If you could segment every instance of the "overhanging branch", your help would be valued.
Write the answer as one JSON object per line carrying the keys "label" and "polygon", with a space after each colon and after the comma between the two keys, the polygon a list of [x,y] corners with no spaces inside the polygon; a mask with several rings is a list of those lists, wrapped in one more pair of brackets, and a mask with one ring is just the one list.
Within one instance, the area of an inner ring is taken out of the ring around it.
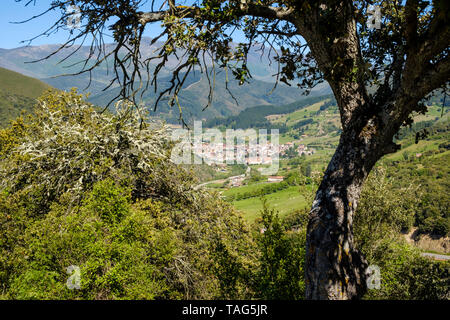
{"label": "overhanging branch", "polygon": [[[250,16],[269,19],[275,19],[287,21],[292,21],[292,13],[294,12],[294,8],[264,6],[251,3],[247,3],[233,10],[234,16],[237,18],[245,16]],[[200,8],[193,6],[178,6],[173,10],[166,10],[154,12],[139,12],[139,22],[142,26],[152,22],[162,21],[167,15],[174,14],[184,18],[191,18],[202,17]]]}

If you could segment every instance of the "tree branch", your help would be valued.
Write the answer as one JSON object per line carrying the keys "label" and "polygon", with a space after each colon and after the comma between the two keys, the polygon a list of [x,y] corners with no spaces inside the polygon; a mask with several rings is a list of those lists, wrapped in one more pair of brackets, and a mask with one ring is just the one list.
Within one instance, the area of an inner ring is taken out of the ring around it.
{"label": "tree branch", "polygon": [[418,100],[419,99],[427,95],[436,89],[437,89],[449,81],[450,77],[450,57],[448,54],[445,58],[434,64],[429,66],[421,75],[419,80],[414,85],[414,90],[410,90]]}
{"label": "tree branch", "polygon": [[418,44],[417,42],[418,12],[417,13],[418,6],[418,0],[407,0],[405,7],[405,11],[406,21],[404,31],[408,49],[409,52],[413,52],[416,48]]}
{"label": "tree branch", "polygon": [[[234,9],[234,13],[237,18],[245,16],[250,16],[269,19],[275,19],[287,21],[292,21],[292,14],[295,10],[293,8],[265,6],[252,3],[247,3],[238,8]],[[201,12],[199,7],[191,6],[176,6],[172,13],[170,10],[166,10],[154,12],[139,12],[139,23],[143,25],[153,22],[162,21],[167,15],[175,13],[185,18],[191,18],[202,17]]]}

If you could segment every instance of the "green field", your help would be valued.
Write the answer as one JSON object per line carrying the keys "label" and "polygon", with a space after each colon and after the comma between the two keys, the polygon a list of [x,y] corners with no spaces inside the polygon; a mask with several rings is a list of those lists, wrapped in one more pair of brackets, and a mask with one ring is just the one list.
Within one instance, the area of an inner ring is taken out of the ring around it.
{"label": "green field", "polygon": [[[292,186],[285,189],[265,196],[269,208],[275,209],[281,217],[282,216],[292,211],[311,206],[308,202],[306,193],[308,192],[305,188],[297,186]],[[260,216],[260,212],[263,207],[261,198],[257,197],[251,198],[232,202],[235,208],[242,212],[245,218],[249,221],[253,221]]]}
{"label": "green field", "polygon": [[277,123],[286,123],[286,125],[291,126],[295,124],[297,122],[306,118],[310,117],[318,111],[320,107],[321,106],[330,99],[326,99],[322,101],[311,105],[307,107],[288,114],[282,116],[270,122]]}
{"label": "green field", "polygon": [[223,195],[227,197],[232,196],[234,196],[240,193],[251,192],[255,192],[260,190],[266,185],[268,185],[265,183],[257,183],[259,184],[255,184],[245,185],[240,187],[227,189],[227,190],[223,192]]}

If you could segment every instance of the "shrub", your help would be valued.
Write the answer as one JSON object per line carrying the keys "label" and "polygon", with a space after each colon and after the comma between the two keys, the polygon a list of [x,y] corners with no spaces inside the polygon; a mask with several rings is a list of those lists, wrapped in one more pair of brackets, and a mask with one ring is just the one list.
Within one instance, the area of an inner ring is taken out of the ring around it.
{"label": "shrub", "polygon": [[[169,161],[172,144],[168,139],[170,133],[164,126],[144,121],[126,102],[119,104],[116,114],[99,113],[74,91],[69,93],[48,92],[40,99],[34,116],[27,117],[20,126],[21,131],[8,128],[0,134],[0,171],[3,178],[0,184],[0,292],[1,298],[24,299],[211,299],[224,296],[235,298],[247,297],[251,294],[241,278],[232,283],[233,291],[219,285],[221,273],[215,273],[216,257],[215,252],[224,244],[230,256],[234,256],[238,265],[249,270],[255,259],[250,259],[253,243],[248,229],[241,217],[226,203],[205,191],[194,189],[196,180],[189,172]],[[69,290],[66,284],[68,278],[67,269],[71,265],[80,267],[80,290]]]}
{"label": "shrub", "polygon": [[399,188],[393,185],[393,180],[387,177],[384,169],[378,169],[371,174],[363,190],[358,208],[355,217],[355,239],[359,248],[368,260],[369,265],[375,265],[380,268],[381,276],[380,289],[369,290],[365,297],[367,299],[448,299],[448,273],[450,264],[433,262],[420,256],[420,251],[409,244],[401,236],[400,231],[412,226],[414,216],[420,205],[420,198],[416,196],[417,187]]}
{"label": "shrub", "polygon": [[275,212],[267,207],[266,201],[263,201],[262,220],[261,226],[263,232],[257,233],[256,239],[260,254],[258,270],[255,275],[255,289],[257,297],[263,299],[303,299],[304,295],[304,274],[305,252],[306,234],[305,229],[299,230],[291,230],[286,227]]}

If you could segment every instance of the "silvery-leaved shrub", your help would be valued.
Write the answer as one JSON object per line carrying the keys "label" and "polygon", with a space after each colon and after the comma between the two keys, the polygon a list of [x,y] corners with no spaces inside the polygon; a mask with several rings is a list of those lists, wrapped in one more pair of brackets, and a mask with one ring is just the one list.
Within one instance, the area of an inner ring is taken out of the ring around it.
{"label": "silvery-leaved shrub", "polygon": [[75,91],[67,92],[49,91],[39,99],[33,115],[20,117],[0,133],[0,298],[29,299],[168,299],[188,298],[247,297],[251,293],[239,275],[233,283],[233,290],[222,291],[217,273],[216,248],[226,250],[240,270],[250,270],[254,260],[251,256],[252,240],[245,224],[232,208],[218,197],[194,188],[196,181],[190,172],[169,161],[172,144],[168,127],[146,120],[144,112],[125,101],[119,102],[114,112],[100,112]]}

